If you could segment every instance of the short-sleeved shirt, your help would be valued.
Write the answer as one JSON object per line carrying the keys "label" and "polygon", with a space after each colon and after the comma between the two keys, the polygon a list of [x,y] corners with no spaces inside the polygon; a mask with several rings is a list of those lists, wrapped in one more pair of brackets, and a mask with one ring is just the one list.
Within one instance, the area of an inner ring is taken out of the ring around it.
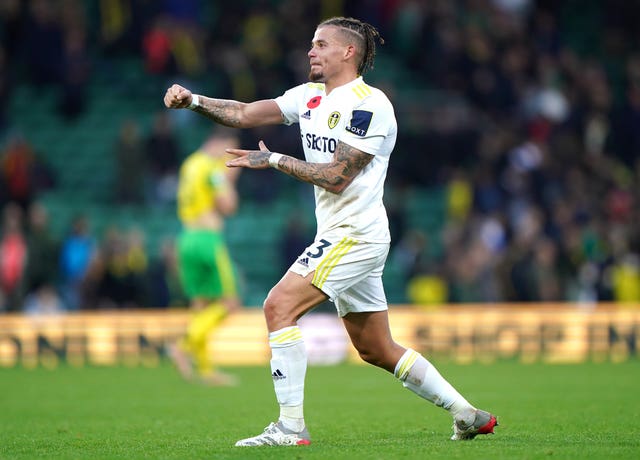
{"label": "short-sleeved shirt", "polygon": [[302,143],[306,161],[314,163],[330,163],[339,142],[343,142],[361,151],[374,156],[373,160],[359,173],[345,190],[338,195],[314,185],[316,205],[317,234],[322,235],[350,236],[364,242],[388,243],[390,239],[388,220],[383,203],[384,183],[391,153],[395,145],[397,134],[397,125],[392,105],[383,92],[367,84],[359,77],[349,83],[334,89],[328,96],[325,92],[325,85],[321,83],[306,83],[290,89],[275,100],[283,114],[285,124],[299,123]]}
{"label": "short-sleeved shirt", "polygon": [[226,185],[225,175],[226,167],[223,159],[216,159],[201,151],[196,151],[187,158],[181,166],[179,174],[179,183],[177,195],[177,209],[180,220],[185,224],[192,222],[202,215],[215,209],[215,203],[218,192]]}

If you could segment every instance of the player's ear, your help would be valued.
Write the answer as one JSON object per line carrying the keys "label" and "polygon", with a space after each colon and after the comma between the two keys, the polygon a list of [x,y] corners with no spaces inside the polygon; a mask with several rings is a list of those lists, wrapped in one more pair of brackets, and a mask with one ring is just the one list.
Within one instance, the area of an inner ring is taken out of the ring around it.
{"label": "player's ear", "polygon": [[356,49],[354,45],[347,45],[345,49],[344,55],[345,59],[353,58],[356,54]]}

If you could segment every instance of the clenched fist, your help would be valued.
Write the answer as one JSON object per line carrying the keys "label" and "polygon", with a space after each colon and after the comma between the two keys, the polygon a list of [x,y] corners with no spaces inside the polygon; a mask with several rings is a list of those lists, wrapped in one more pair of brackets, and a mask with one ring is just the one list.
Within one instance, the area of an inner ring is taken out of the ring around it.
{"label": "clenched fist", "polygon": [[171,108],[175,109],[186,108],[191,104],[192,100],[192,92],[189,90],[177,84],[173,84],[166,92],[164,98],[164,103],[167,108]]}

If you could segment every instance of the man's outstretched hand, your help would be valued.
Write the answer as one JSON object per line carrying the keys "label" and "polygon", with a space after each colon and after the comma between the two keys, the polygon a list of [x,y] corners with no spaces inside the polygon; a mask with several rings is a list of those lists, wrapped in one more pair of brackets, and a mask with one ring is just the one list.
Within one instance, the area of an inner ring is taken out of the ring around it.
{"label": "man's outstretched hand", "polygon": [[236,158],[226,162],[226,166],[231,167],[244,167],[252,169],[265,169],[270,167],[269,158],[273,152],[269,151],[264,142],[260,139],[259,146],[260,150],[226,149],[224,150],[228,153],[236,156]]}

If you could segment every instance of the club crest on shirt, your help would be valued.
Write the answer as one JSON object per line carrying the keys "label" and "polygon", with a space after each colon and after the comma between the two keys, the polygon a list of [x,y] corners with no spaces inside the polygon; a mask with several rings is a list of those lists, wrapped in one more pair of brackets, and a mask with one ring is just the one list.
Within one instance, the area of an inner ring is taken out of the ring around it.
{"label": "club crest on shirt", "polygon": [[344,129],[358,136],[364,137],[366,134],[370,125],[372,119],[373,113],[369,111],[359,110],[354,110],[352,113],[351,123]]}
{"label": "club crest on shirt", "polygon": [[341,116],[339,112],[335,111],[329,115],[328,121],[328,125],[330,129],[332,129],[337,125],[339,121]]}

